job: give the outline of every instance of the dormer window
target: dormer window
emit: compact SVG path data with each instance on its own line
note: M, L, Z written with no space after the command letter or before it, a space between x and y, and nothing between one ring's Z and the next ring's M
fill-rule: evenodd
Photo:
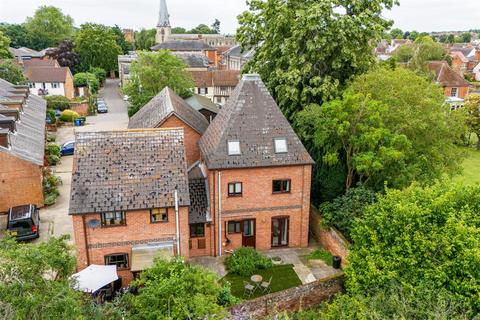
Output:
M228 155L230 156L237 155L241 155L240 142L239 140L229 140L228 143Z
M274 139L275 153L287 153L288 151L286 138L276 138Z

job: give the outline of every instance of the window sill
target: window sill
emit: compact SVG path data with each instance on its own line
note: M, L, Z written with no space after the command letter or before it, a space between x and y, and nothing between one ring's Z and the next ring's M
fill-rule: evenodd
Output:
M149 223L154 224L165 224L169 222L170 221L152 221Z
M243 194L239 194L237 195L233 194L229 194L228 197L229 198L238 198L243 197Z
M114 228L125 227L128 225L126 224L123 224L119 225L102 225L101 228L104 229Z

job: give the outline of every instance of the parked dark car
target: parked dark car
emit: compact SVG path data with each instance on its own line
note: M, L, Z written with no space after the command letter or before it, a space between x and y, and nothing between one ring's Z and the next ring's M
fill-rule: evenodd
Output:
M73 155L74 153L75 142L73 141L69 141L65 143L61 146L61 155L64 156Z
M40 234L39 235L40 220L39 209L34 205L25 205L14 207L9 209L8 216L8 222L7 229L11 236L15 238L16 240L21 241L29 240L38 238Z

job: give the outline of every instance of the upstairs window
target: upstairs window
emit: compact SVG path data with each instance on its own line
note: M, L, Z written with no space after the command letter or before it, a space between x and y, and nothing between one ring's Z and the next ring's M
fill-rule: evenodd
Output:
M230 156L237 155L241 155L240 142L239 140L229 140L228 143L228 155Z
M458 88L451 88L451 97L457 97L458 92Z
M275 153L287 153L288 151L286 138L275 138L274 141L275 149Z
M285 193L290 193L291 181L290 179L286 179L284 180L273 180L272 185L272 191L274 194Z
M165 208L161 208L159 209L154 209L150 210L150 214L151 222L154 223L164 222L168 222L168 216L167 209Z
M105 261L105 265L116 265L117 269L121 270L124 269L128 269L128 254L124 253L120 253L122 254L114 254L108 255L104 257Z
M105 227L117 226L126 225L125 212L123 211L119 211L115 212L101 213L101 218L102 226Z
M239 182L228 183L228 196L231 197L238 197L242 196L242 184L243 183Z

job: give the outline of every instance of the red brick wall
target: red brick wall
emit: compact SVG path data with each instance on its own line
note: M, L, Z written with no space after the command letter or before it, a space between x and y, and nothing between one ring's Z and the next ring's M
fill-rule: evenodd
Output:
M65 97L67 97L69 99L73 99L75 96L75 91L74 86L73 77L70 71L68 71L67 74L65 81L64 87L65 93Z
M256 219L256 248L260 250L266 250L271 248L271 225L273 217L289 217L289 247L304 247L308 245L308 230L310 201L311 165L297 166L225 170L221 170L221 185L222 238L224 243L223 252L241 246L242 238L241 234L226 235L231 242L229 246L225 244L226 221L238 221L248 219ZM216 233L215 238L218 234L217 212L218 208L218 171L209 171L210 198ZM277 179L291 179L291 192L286 194L272 194L272 181ZM243 197L228 197L228 182L242 182ZM218 253L217 239L213 245Z
M175 128L180 127L184 128L184 141L186 153L187 165L188 167L192 164L200 159L200 152L198 142L202 136L196 131L177 117L173 115L163 122L159 128Z
M468 94L469 92L469 87L456 87L457 89L457 97L460 98L464 99ZM453 87L445 87L444 89L444 93L446 97L451 97L451 91Z
M6 212L10 207L28 204L34 204L40 207L44 206L42 183L42 178L41 167L32 163L25 161L0 150L0 212Z
M189 252L191 257L204 256L208 256L213 255L212 248L212 241L214 229L212 224L205 224L205 237L195 238L190 238L190 242L191 246ZM199 245L199 241L205 241L205 248L200 250Z
M175 210L172 208L168 208L169 221L165 223L150 223L150 213L148 210L126 212L126 225L115 227L93 229L88 227L88 221L95 219L100 220L100 214L91 214L85 215L87 244L97 246L88 249L89 263L87 260L87 254L85 242L85 231L82 219L84 218L78 215L72 216L73 221L75 244L77 256L77 270L82 270L90 264L98 264L103 265L105 255L117 253L127 253L129 257L129 263L131 266L132 246L136 244L124 244L128 241L142 241L142 243L157 242L161 239L175 237ZM189 238L188 219L188 207L181 207L179 210L181 243L180 248L182 256L189 257L188 238ZM128 270L119 271L119 276L123 277L123 285L127 285L133 277L132 273Z

